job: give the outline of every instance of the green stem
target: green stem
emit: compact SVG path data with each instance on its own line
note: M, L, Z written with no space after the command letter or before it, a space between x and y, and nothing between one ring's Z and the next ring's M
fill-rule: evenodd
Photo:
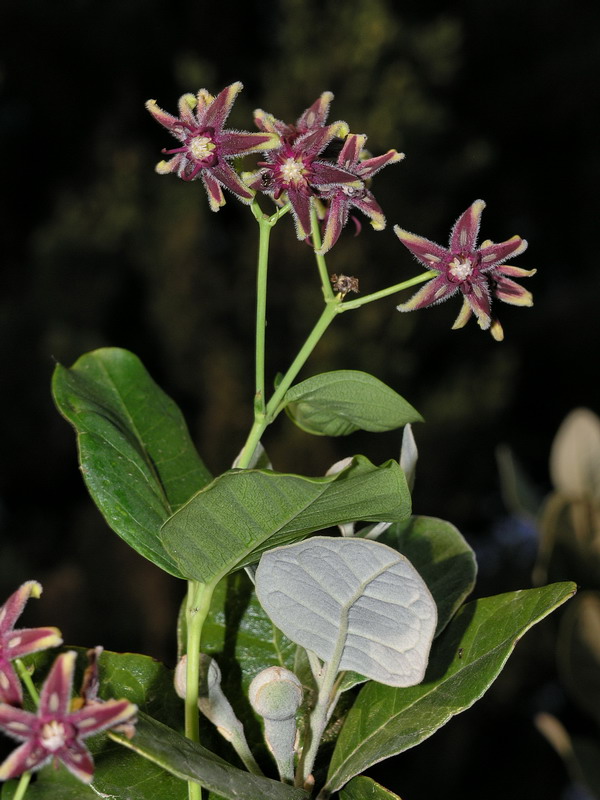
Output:
M14 663L20 678L25 685L32 699L36 705L39 705L39 695L33 683L30 672L22 661L21 659L16 659Z
M199 742L200 738L198 705L201 637L203 625L208 613L214 587L206 584L190 581L188 585L188 594L186 610L187 640L186 696L185 701L185 736L195 742ZM187 783L189 800L201 800L201 785L191 781Z
M255 410L259 413L264 413L265 403L265 380L264 376L265 358L266 303L267 287L268 258L270 237L272 225L269 219L264 216L258 219L259 229L259 241L257 271L256 318L255 353Z
M31 778L31 772L24 772L20 777L19 783L15 792L13 796L13 800L23 800Z
M440 274L434 271L428 271L417 276L374 293L349 301L343 303L340 312L342 312L356 309L366 304L386 297L406 289L424 282Z
M251 461L254 452L266 428L276 417L281 410L280 405L283 397L304 365L326 330L342 307L341 301L337 298L333 298L325 307L320 317L294 360L286 372L266 407L264 413L255 413L255 419L237 464L241 468L246 468Z
M314 251L322 286L323 295L326 302L334 298L334 293L326 264L325 257L315 252L320 249L322 243L319 223L315 206L311 204L311 234Z

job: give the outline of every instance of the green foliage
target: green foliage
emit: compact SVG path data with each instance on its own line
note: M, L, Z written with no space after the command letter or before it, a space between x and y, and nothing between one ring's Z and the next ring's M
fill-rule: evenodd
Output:
M530 628L571 597L577 589L573 583L560 583L537 589L519 591L475 601L464 606L444 632L434 643L426 676L420 685L403 689L397 689L371 682L363 688L347 717L337 742L330 766L326 786L332 791L339 789L349 780L383 759L402 752L429 737L452 717L468 708L481 697L498 675L521 636Z
M420 516L412 516L408 521L393 524L378 540L396 549L407 557L416 568L427 585L436 602L438 615L436 637L442 631L473 589L477 570L477 566L474 553L458 530L449 522L435 518Z
M290 418L303 430L316 435L345 436L358 430L382 432L396 429L410 423L422 421L420 414L397 393L380 381L367 373L350 370L341 370L314 376L294 386L284 396L283 403Z
M159 536L160 525L211 478L192 443L185 422L178 408L153 381L137 357L128 351L116 348L105 348L82 356L71 368L56 366L53 381L53 394L59 410L77 431L81 470L91 495L110 527L134 549L167 572L183 577L175 563L162 546Z
M397 795L381 786L372 779L365 776L360 776L352 779L341 791L339 795L340 800L401 800Z
M203 583L214 583L229 572L258 561L262 552L275 546L294 542L318 530L344 522L363 520L404 520L410 515L410 498L403 472L395 461L389 461L378 468L359 455L348 468L333 476L314 478L257 470L231 471L220 476L196 495L164 524L161 533L162 543L184 576Z
M229 764L198 744L189 740L151 717L142 714L136 728L136 736L131 740L112 733L111 737L183 780L197 782L228 800L301 800L308 797L306 792L267 778L252 775Z

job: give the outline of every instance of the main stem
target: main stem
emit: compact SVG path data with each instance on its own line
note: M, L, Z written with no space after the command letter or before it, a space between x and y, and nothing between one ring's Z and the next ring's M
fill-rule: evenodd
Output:
M200 737L199 724L198 698L199 692L200 649L202 628L208 613L214 587L191 580L188 585L188 592L186 608L187 640L186 652L187 656L186 680L185 715L185 736L195 742L199 742ZM201 800L202 792L200 784L190 781L188 785L188 800Z

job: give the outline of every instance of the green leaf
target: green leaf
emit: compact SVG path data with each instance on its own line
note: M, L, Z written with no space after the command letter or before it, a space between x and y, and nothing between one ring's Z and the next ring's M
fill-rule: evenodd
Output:
M84 479L92 497L111 528L139 553L166 571L178 577L183 576L163 547L159 535L162 523L212 478L194 448L181 412L171 399L156 385L136 356L121 348L104 348L84 355L69 369L58 364L53 375L53 395L59 410L75 428L78 438L79 458Z
M443 630L474 587L477 570L477 566L474 553L458 530L450 523L440 519L422 516L413 516L406 522L394 524L376 540L395 549L407 557L423 578L436 602L438 613L436 636Z
M314 478L257 470L230 471L220 476L196 495L164 524L161 534L165 548L186 577L206 584L215 582L228 573L257 561L262 553L270 548L299 540L311 533L340 523L360 520L371 521L401 521L410 515L410 497L404 475L398 464L392 460L377 468L364 457L357 456L348 468L337 474L321 478Z
M379 784L369 777L364 776L360 776L352 779L339 794L340 800L401 800L397 795Z
M153 762L179 778L197 782L228 800L304 800L309 796L305 791L267 778L256 776L232 766L202 746L189 740L151 717L141 714L137 724L135 736L130 740L118 734L111 733L110 737L121 744Z
M572 596L576 590L575 584L569 582L528 590L518 591L474 601L464 606L433 645L427 673L422 684L402 690L370 682L362 689L343 726L331 761L326 787L333 792L377 762L411 748L430 736L455 715L467 709L482 696L499 674L517 642L525 632Z
M333 436L345 436L360 429L373 432L382 432L396 429L408 423L422 421L422 417L411 405L392 389L368 373L351 370L341 370L321 374L310 378L290 388L284 396L282 403L288 414L298 427L311 434Z
M379 542L354 538L312 537L306 541L273 549L263 555L255 575L257 596L274 623L292 640L314 653L326 663L335 665L336 671L353 670L371 679L393 686L411 686L423 680L437 619L435 603L424 581L409 561L395 550Z

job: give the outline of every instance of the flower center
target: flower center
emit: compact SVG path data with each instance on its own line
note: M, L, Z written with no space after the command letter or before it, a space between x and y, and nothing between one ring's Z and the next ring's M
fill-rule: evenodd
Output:
M189 139L188 147L191 154L197 161L208 166L211 166L217 163L216 145L211 136L202 134Z
M473 272L473 266L469 258L456 256L449 264L448 269L449 275L452 281L461 282L470 277Z
M64 746L68 734L63 723L56 720L51 720L43 725L41 732L41 742L44 748L49 751L54 752Z
M308 172L303 162L292 157L288 157L280 166L280 174L283 180L289 185L306 184L306 176Z

